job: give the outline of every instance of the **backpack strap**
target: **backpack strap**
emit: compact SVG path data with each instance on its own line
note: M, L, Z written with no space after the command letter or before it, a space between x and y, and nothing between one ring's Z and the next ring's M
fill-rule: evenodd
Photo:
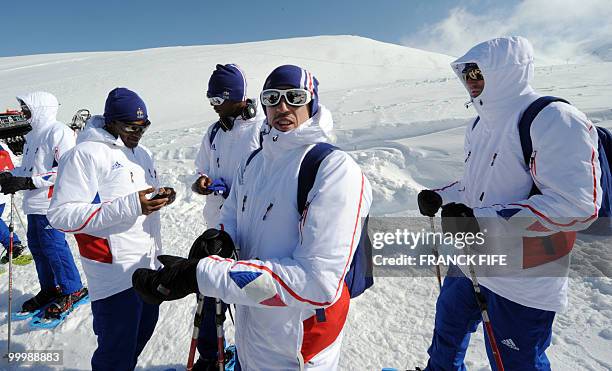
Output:
M310 149L302 161L300 167L298 178L297 201L298 212L301 215L306 207L307 197L314 184L317 173L321 163L329 154L338 148L328 143L318 143Z
M308 151L301 163L298 176L297 201L297 205L299 214L302 215L306 207L307 201L307 197L314 184L318 170L322 161L332 152L338 148L328 143L318 143ZM325 309L323 308L319 308L315 310L317 320L319 323L326 322Z
M533 150L532 139L531 140L530 129L533 121L542 110L551 103L556 102L563 102L567 104L571 104L567 100L552 96L543 96L531 103L521 116L518 125L519 134L525 166L530 167L530 161ZM530 196L541 193L534 183L530 192Z
M212 146L214 140L217 133L221 128L221 124L220 121L218 121L213 124L213 127L210 134L209 139L210 145Z

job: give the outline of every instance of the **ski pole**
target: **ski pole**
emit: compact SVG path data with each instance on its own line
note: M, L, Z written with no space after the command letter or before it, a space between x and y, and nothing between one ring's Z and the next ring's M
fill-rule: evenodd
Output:
M502 361L499 349L496 342L493 331L492 326L488 313L486 301L481 291L475 271L474 266L468 263L468 267L470 274L477 302L480 308L485 330L488 336L491 348L498 371L504 371L504 367ZM466 245L466 254L470 256L470 247Z
M187 371L191 371L193 368L196 348L197 348L198 339L202 320L202 313L204 302L204 295L198 293L198 301L197 306L196 313L194 317L194 324L187 364Z
M225 361L224 336L224 329L223 325L225 320L225 314L223 308L223 304L219 298L215 298L216 314L217 343L218 347L217 363L219 371L224 371L225 367L224 365Z
M19 212L14 204L15 203L11 203L11 207L13 211L14 210L20 222L20 224L23 230L24 234L28 233L27 232L27 228L25 227L25 223L24 223L22 218Z
M430 226L432 233L434 236L434 241L433 252L437 262L438 260L439 254L438 247L435 241L435 234L436 234L434 222L434 217L429 217L430 221ZM440 291L441 291L442 282L441 281L441 272L440 265L439 262L436 266L436 273Z
M7 358L11 351L10 349L11 343L11 334L12 312L12 259L13 251L14 231L13 218L13 212L14 194L11 194L11 208L9 226L9 248L8 252L9 260L8 299L8 330L7 353Z

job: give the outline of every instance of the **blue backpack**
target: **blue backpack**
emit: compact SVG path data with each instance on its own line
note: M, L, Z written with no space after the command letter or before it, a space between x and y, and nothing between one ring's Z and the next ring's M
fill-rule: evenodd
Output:
M349 269L345 277L345 282L347 285L351 298L357 297L373 285L373 268L372 247L371 240L368 233L368 226L369 214L365 220L362 229L359 242L355 250L354 256ZM339 148L327 143L318 143L308 152L302 161L299 171L298 178L297 201L298 211L301 216L307 206L307 196L314 184L317 173L321 163L329 154ZM253 158L263 149L261 147L251 153L246 162L247 167ZM324 310L320 309L317 312L317 318L319 322L325 322L325 317Z
M595 235L612 235L612 206L611 202L612 192L612 170L608 159L612 159L612 133L607 129L600 127L596 127L598 135L598 157L601 169L601 174L600 183L602 190L602 199L601 206L598 213L598 219L594 222L585 230L580 232ZM549 104L555 102L571 103L561 98L550 96L543 96L532 102L522 115L518 124L520 140L524 159L526 166L529 167L533 148L530 133L530 129L533 122L537 115ZM534 183L531 190L530 196L541 193ZM480 118L478 117L474 123L472 129L476 126Z

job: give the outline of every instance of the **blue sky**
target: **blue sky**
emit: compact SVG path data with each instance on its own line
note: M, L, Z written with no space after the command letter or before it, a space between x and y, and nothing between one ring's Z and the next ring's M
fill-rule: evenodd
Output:
M392 43L418 43L419 32L449 17L451 10L461 8L471 13L504 12L519 1L467 0L384 0L368 1L356 0L262 1L227 1L223 0L177 1L153 0L149 1L123 0L80 1L66 0L53 1L36 0L27 2L8 1L2 5L3 18L0 24L0 57L7 56L80 51L130 50L164 46L221 44L317 35L352 34Z

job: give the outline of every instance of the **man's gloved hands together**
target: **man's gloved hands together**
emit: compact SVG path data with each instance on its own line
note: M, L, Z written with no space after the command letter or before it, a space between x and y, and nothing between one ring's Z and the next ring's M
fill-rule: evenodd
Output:
M146 303L159 304L164 301L180 299L192 293L198 293L197 274L197 266L200 260L208 256L217 255L226 258L235 258L235 248L230 236L226 232L215 229L208 229L194 241L187 259L181 257L168 255L161 255L157 258L164 266L158 271L142 268L136 270L132 276L133 286Z
M450 203L442 206L443 201L441 196L434 191L428 190L424 190L418 193L418 204L420 213L425 216L434 217L440 208L442 208L441 216L442 218L442 228L444 232L456 233L461 232L471 232L475 234L480 231L479 225L475 217L472 209L461 203Z
M31 190L36 188L31 177L17 177L13 176L10 172L4 172L0 174L0 182L1 192L5 194L13 194L18 191L25 190Z
M434 217L435 215L442 205L442 198L439 194L434 191L428 190L424 190L418 193L418 202L419 210L422 215L430 217Z

